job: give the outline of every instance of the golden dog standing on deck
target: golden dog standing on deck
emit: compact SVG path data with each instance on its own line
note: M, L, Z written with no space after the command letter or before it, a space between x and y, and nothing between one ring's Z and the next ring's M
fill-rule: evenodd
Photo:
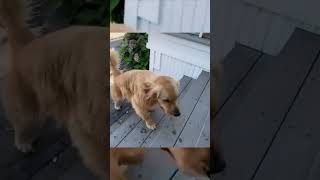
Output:
M149 71L145 70L133 70L123 73L118 69L119 61L118 55L115 51L111 49L110 52L110 72L111 96L114 102L115 109L119 110L121 101L125 99L129 100L138 116L140 116L145 122L147 127L152 130L156 128L156 124L151 117L150 112L158 105L163 109L165 113L171 115L176 116L180 116L180 112L177 106L177 100L179 93L179 82L168 76L159 76Z
M0 26L6 30L11 48L12 57L10 61L11 66L8 74L5 78L4 91L4 97L3 101L7 117L13 126L15 133L15 144L18 149L23 152L28 152L32 151L32 145L39 134L47 116L53 116L59 126L65 127L69 133L73 144L79 151L85 164L97 175L103 179L107 179L109 176L107 172L107 156L106 151L108 139L106 131L107 125L107 105L106 101L108 98L106 91L107 87L105 66L107 57L105 53L107 49L106 42L107 28L97 27L86 27L74 26L37 38L33 34L29 29L23 18L23 12L27 5L21 0L0 0Z

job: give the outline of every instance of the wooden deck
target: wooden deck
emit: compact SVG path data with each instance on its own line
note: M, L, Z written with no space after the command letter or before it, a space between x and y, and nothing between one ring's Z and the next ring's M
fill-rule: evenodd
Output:
M184 77L180 82L179 107L182 115L178 117L170 117L164 114L160 108L156 109L152 114L153 119L157 122L157 129L153 131L146 128L144 121L138 117L129 105L124 106L123 110L117 112L113 109L113 105L111 105L111 122L115 122L110 126L110 146L113 147L209 147L210 137L209 111L210 107L210 90L209 73L204 72L196 79L192 79L188 77Z
M146 150L146 155L143 164L134 166L134 165L128 167L126 174L129 179L132 180L209 180L209 178L203 177L194 177L188 176L184 174L179 170L177 168L174 161L173 160L168 153L163 151L158 148L149 148L147 149Z
M311 33L297 29L279 55L275 57L269 56L243 46L237 45L226 58L222 92L220 97L219 110L217 114L217 128L227 164L226 172L215 176L215 180L283 180L287 179L294 180L313 180L320 179L320 120L319 116L320 100L320 37Z

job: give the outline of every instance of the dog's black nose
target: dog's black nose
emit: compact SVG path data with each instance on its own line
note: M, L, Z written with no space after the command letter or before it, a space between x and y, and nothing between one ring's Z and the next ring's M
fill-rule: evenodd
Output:
M174 113L174 117L175 115L176 117L181 115L180 111L178 110L177 109Z

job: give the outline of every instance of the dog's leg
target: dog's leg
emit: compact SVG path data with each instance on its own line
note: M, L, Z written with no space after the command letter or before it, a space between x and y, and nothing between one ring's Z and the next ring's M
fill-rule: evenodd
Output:
M138 116L139 116L145 121L147 128L151 129L152 130L156 129L156 124L153 120L151 116L150 112L143 110L136 104L134 100L131 100L131 103L134 109Z
M5 81L5 87L3 93L3 102L7 117L14 129L15 134L14 139L15 137L15 144L18 150L22 152L28 152L32 151L32 144L38 136L41 128L43 126L45 119L40 119L39 117L38 106L32 93L28 93L28 91L18 86L16 81Z
M116 84L113 84L111 87L111 97L114 103L114 107L116 110L120 110L121 108L121 106L120 105L123 99L122 94L119 88Z
M107 171L107 162L108 164L107 158L106 147L105 147L98 142L97 143L97 139L88 134L86 130L84 130L79 122L71 121L69 122L68 128L73 144L79 151L80 155L82 158L85 164L90 170L103 179L108 179L109 177Z

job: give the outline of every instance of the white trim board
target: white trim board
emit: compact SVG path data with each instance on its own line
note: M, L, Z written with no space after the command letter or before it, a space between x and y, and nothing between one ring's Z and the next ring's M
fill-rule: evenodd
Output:
M166 34L153 33L149 35L147 46L150 50L150 55L149 70L159 74L163 74L168 75L178 80L179 80L185 75L191 77L195 79L200 75L202 71L210 72L210 47L201 43L196 42L173 36Z

